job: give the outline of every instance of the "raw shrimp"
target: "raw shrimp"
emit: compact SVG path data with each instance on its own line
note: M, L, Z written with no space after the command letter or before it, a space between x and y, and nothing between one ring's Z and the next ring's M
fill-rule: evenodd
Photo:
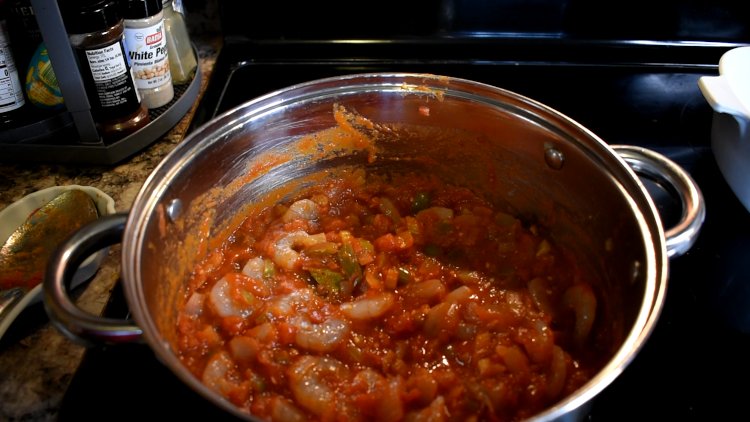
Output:
M467 286L461 286L448 294L445 298L445 302L452 303L457 303L471 298L472 293L471 289Z
M545 365L549 363L553 356L554 338L554 334L543 319L538 319L533 324L533 330L527 331L525 336L519 341L524 347L531 361L536 364Z
M245 265L242 270L243 273L251 277L262 280L265 267L265 263L263 259L259 257L257 257L249 260Z
M447 418L445 407L445 400L443 396L439 396L427 407L416 413L408 415L407 420L410 422L444 422Z
M215 313L222 317L235 316L246 317L253 313L255 306L243 301L237 300L231 292L232 287L224 276L213 287L209 296L209 301L212 306Z
M528 290L535 304L540 311L554 318L557 316L553 300L551 296L552 292L549 286L550 282L543 278L537 277L528 282Z
M349 332L349 325L345 322L339 319L333 318L327 320L319 324L313 324L304 316L300 316L292 322L297 327L295 343L299 346L305 349L320 352L331 352L338 346Z
M310 235L303 231L299 230L290 233L284 236L277 241L273 250L273 260L275 264L287 270L293 270L300 253L293 248L299 248L307 246L312 246L326 241L325 234Z
M196 318L200 316L203 311L203 307L205 300L205 295L196 292L191 295L187 302L183 311L185 315Z
M367 298L345 303L340 306L340 310L347 316L353 319L363 319L379 317L391 308L395 301L394 295L390 293L384 292Z
M271 415L273 422L305 422L307 419L304 414L291 403L280 397L274 397L271 402Z
M283 215L282 219L284 223L290 222L297 218L302 219L307 221L317 219L318 215L317 207L315 203L308 199L304 199L295 202L288 208L287 212Z
M242 273L250 277L263 282L267 286L272 290L274 286L274 281L272 277L268 277L265 273L267 270L266 265L266 261L259 257L257 257L249 260L242 269ZM268 265L272 265L269 261Z
M376 420L383 422L394 422L401 421L404 416L404 404L401 398L403 391L403 381L400 375L389 379L383 391L381 403L376 416Z
M315 415L320 416L327 411L331 411L335 403L333 390L322 378L335 379L340 379L347 368L337 360L329 357L320 357L305 355L298 359L288 370L289 386L298 404Z
M443 302L431 308L428 313L423 326L426 334L433 338L438 336L443 330L449 333L453 333L458 325L460 316L458 315L459 305L446 302Z
M277 296L268 301L265 309L270 312L274 317L281 318L285 317L288 318L294 316L297 310L303 308L313 305L320 301L320 298L315 295L311 289L307 288L301 288L286 295Z
M565 352L560 347L555 345L553 349L552 357L548 377L548 381L546 394L548 399L552 400L558 397L561 393L565 385L567 366L565 359Z
M375 391L382 386L383 381L384 383L384 378L380 376L377 372L370 368L366 368L357 373L353 380L353 384L355 384L364 387L367 393L371 393Z
M521 385L527 385L531 377L531 372L528 358L522 351L515 347L508 347L500 345L495 349L496 354L502 358L505 365L515 378L520 380Z
M220 279L213 287L209 295L209 300L216 314L222 317L232 316L247 317L254 313L262 307L262 301L256 300L256 298L266 298L271 294L271 290L263 281L237 273L231 273Z
M438 279L431 279L421 283L412 285L410 287L410 292L413 296L426 299L434 303L441 301L445 295L446 289L442 281Z
M404 404L401 397L405 392L405 387L404 382L401 376L385 378L373 369L367 368L357 373L352 381L352 385L355 385L357 389L362 390L373 399L369 404L366 409L360 408L361 411L365 412L374 418L367 420L373 420L381 422L395 422L403 420L404 414Z
M209 361L203 373L202 382L211 389L225 397L233 389L237 387L228 380L228 376L234 367L234 363L227 352L223 351L213 355Z
M563 308L572 310L575 314L574 342L579 349L582 348L590 332L594 322L597 302L595 295L591 287L587 284L576 284L566 290L561 299L561 304Z

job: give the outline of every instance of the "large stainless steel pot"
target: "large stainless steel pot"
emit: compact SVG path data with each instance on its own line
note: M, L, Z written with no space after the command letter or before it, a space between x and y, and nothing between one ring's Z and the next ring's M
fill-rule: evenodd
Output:
M574 253L595 279L594 286L600 297L597 331L600 347L610 348L613 356L600 372L583 387L548 410L532 418L536 421L574 420L586 414L592 398L617 377L639 351L654 327L665 297L669 257L684 253L694 243L706 212L700 192L691 178L673 163L658 154L635 147L611 147L581 125L542 104L498 88L466 80L416 74L366 74L326 79L298 85L255 99L219 117L194 132L157 167L141 189L129 214L103 218L81 230L57 250L48 268L44 283L46 311L58 329L82 343L146 341L161 361L184 382L219 407L243 419L253 420L211 391L185 369L176 356L176 318L193 263L198 259L209 222L211 234L224 229L243 204L267 200L269 191L300 181L327 168L356 164L374 172L429 171L480 191L497 204L541 226L559 243ZM70 302L64 286L81 260L99 247L122 241L122 284L135 322L100 319L83 313ZM388 123L375 142L380 151L372 163L362 151L320 155L317 147L297 148L301 137L336 126L332 115L335 102L377 123ZM683 220L665 235L657 210L635 172L662 182L682 197Z

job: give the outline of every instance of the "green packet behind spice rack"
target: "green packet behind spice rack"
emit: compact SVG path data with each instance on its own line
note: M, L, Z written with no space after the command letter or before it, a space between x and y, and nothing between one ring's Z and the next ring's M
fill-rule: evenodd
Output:
M32 57L26 74L25 87L26 92L29 99L35 106L41 109L55 111L60 110L65 108L64 100L58 84L58 82L48 55L46 46L43 41L37 48Z

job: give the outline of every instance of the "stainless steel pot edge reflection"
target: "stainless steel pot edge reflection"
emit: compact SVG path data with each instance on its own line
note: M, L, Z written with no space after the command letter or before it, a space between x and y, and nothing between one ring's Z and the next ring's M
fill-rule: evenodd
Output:
M253 110L253 106L297 90L316 86L320 81L312 81L269 94L231 110L195 132L172 152L153 172L136 198L124 230L123 244L136 247L123 247L123 278L129 303L143 303L143 294L138 271L142 249L143 234L148 215L162 199L168 185L176 174L203 150L257 116L293 100L298 101L297 97L275 101ZM619 351L599 374L572 396L531 419L536 421L565 420L577 415L587 408L586 404L620 374L640 349L652 330L663 305L669 261L663 260L660 280L656 280L656 250L651 250L647 267L655 273L648 276L653 293L644 299L641 313L634 329L640 331L637 336L630 335ZM148 343L156 346L155 351L158 357L183 381L214 403L233 414L242 417L248 416L214 394L187 371L160 337L153 323L140 307L136 306L133 313ZM67 274L63 271L49 271L45 283L45 301L48 311L58 327L62 331L74 336L87 335L86 330L70 330L80 315L68 315L68 310L56 305L68 299L62 286ZM694 196L682 202L695 205L688 214L694 221L688 225L692 231L688 239L694 241L705 213L705 208L697 186L679 167L665 159L667 168L677 171L678 179L691 185L686 189L676 187L677 192L688 191ZM504 90L479 83L451 78L447 79L503 93L551 113L576 125L608 149L605 143L576 123L543 105ZM436 78L430 75L390 74L369 74L327 79L321 81L355 81L359 78L380 78L395 77ZM659 223L656 235L661 246L669 244ZM76 256L70 253L71 248L82 247L70 242L63 245L61 255ZM640 186L650 205L650 211L658 220L658 214L644 187ZM639 208L636 213L645 232L651 233ZM383 87L399 88L391 84L373 84L368 87ZM632 155L622 161L636 162ZM685 241L677 241L677 245L685 245ZM341 93L354 88L344 87ZM682 253L678 248L671 255ZM651 171L657 167L650 162ZM128 341L133 340L132 333ZM113 338L109 341L119 341Z
M705 218L706 208L702 193L692 177L679 166L662 155L642 147L623 145L608 146L633 173L634 177L641 176L660 183L674 193L680 200L682 207L681 219L676 225L665 232L660 224L658 234L669 258L679 257L689 250L696 241ZM669 267L666 259L662 267L662 281L655 284L650 308L646 306L649 300L644 300L644 309L649 309L648 313L640 314L645 320L638 336L623 344L618 352L598 374L579 389L583 394L571 396L527 421L531 422L572 421L580 421L589 414L594 398L620 375L632 361L648 340L662 312L667 290ZM654 215L659 219L658 210L644 185L637 179ZM656 279L649 274L649 280ZM582 130L588 130L579 125ZM591 132L592 137L598 138Z

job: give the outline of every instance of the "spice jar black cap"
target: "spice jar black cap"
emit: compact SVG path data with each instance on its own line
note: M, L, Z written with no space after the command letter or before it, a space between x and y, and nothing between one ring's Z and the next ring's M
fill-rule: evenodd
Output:
M83 0L81 1L74 1L60 2L60 6L67 32L71 34L82 34L100 31L111 27L117 24L123 19L119 3L117 0Z
M162 11L162 4L161 0L123 0L123 11L125 19L143 19L157 14Z

